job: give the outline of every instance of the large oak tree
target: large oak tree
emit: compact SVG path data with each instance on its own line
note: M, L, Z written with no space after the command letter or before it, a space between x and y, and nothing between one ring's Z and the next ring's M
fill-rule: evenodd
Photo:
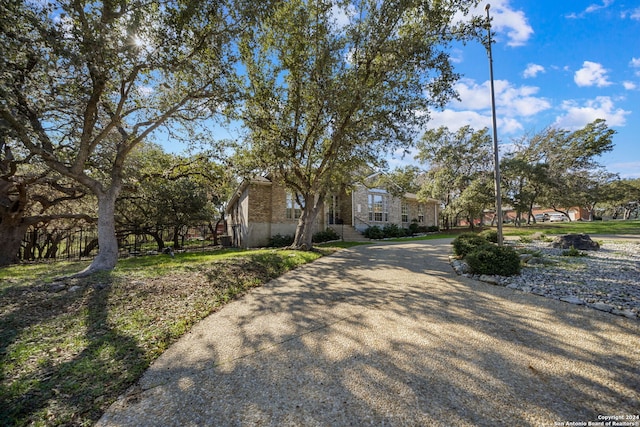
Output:
M0 29L0 115L20 143L50 169L83 185L96 195L98 206L99 253L85 273L113 268L117 261L118 248L115 234L114 205L124 181L123 171L128 155L141 142L152 137L165 124L176 134L186 135L197 119L209 117L222 110L229 101L228 74L231 70L229 54L234 24L230 17L231 9L225 0L202 2L187 0L159 1L150 0L114 1L61 0L42 2L2 2Z
M392 150L411 147L418 128L428 120L429 109L444 106L454 95L453 85L458 76L453 69L447 48L455 40L467 40L476 36L481 24L480 19L460 20L461 16L478 2L472 1L365 0L356 2L336 0L292 0L272 3L272 7L255 10L256 18L245 31L240 51L246 72L247 97L241 117L248 130L245 141L247 145L241 156L252 171L268 172L294 192L303 208L292 246L299 248L311 248L314 223L324 199L330 191L366 167L382 165L385 154Z

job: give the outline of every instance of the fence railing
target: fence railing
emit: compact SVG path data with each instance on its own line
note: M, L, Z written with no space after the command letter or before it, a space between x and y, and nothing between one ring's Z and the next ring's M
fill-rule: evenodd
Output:
M96 256L99 251L97 227L86 226L67 229L54 229L30 228L24 237L19 251L18 258L23 261L58 260L73 260L90 259ZM179 227L177 231L173 226L158 230L154 230L153 235L139 230L117 230L119 257L125 257L157 253L170 247L176 250L196 251L211 248L216 243L221 244L222 228L215 229L215 225L207 224L185 227ZM213 232L218 233L218 239L214 238Z

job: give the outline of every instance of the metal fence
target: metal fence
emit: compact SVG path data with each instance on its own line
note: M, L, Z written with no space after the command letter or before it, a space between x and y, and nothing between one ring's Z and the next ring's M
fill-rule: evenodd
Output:
M47 260L76 259L88 258L94 256L97 248L97 232L96 228L51 229L33 228L33 227L28 230L23 239L19 254L19 258L24 261Z
M67 229L30 227L24 237L19 252L19 259L23 261L56 260L71 260L92 259L98 252L98 235L96 226L86 226ZM222 226L217 229L218 239L214 239L213 230L216 225L206 224L185 227L167 227L154 233L163 244L165 248L171 247L175 250L194 251L202 251L212 248L215 243L221 243ZM124 257L153 254L157 253L162 250L156 238L139 230L117 230L117 234L119 249L119 257Z

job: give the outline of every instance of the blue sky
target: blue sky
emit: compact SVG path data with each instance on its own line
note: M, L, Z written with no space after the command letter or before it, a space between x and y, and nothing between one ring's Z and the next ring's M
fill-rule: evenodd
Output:
M492 19L494 72L498 123L498 138L503 148L524 135L542 131L550 125L574 131L599 117L618 133L614 136L614 150L599 159L607 170L625 178L640 178L640 0L603 0L583 1L543 0L493 0L481 3L474 13L485 17L485 7L488 2ZM474 129L491 128L491 118L488 59L486 50L479 42L456 47L450 52L457 70L463 76L456 86L461 100L450 103L443 111L432 111L429 127L447 126L451 131L468 124ZM236 130L219 128L215 131L217 138L235 138ZM391 167L414 162L411 155L403 157L390 158ZM163 145L172 152L177 148L167 141Z
M485 15L485 4L490 3L494 43L493 52L499 141L503 145L527 133L537 132L551 126L575 130L598 118L603 118L617 133L614 137L614 149L599 160L611 172L617 173L623 178L640 178L640 0L554 1L496 0L482 3L476 13ZM476 129L491 128L491 119L488 58L485 48L478 44L470 44L452 50L457 71L464 75L456 86L462 101L450 103L444 111L433 112L430 127L446 126L453 130L467 124Z

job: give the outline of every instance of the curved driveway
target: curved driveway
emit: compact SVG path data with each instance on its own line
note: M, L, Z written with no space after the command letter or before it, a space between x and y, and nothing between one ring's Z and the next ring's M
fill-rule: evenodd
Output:
M147 370L138 387L113 405L101 419L98 426L344 426L351 425L466 426L553 426L561 423L598 421L603 416L630 416L640 413L640 322L610 314L456 276L448 264L449 240L359 246L321 259L262 286L208 317L168 350Z

